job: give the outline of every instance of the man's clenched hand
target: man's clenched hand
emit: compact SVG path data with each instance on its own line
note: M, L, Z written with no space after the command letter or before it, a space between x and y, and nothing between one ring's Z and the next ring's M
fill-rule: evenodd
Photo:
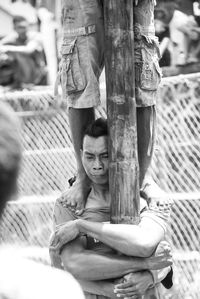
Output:
M146 259L147 261L147 265L148 265L147 269L156 270L164 268L172 265L172 254L170 244L166 241L161 241L157 247L157 248L154 254L150 257Z
M114 289L114 293L120 298L141 298L142 295L144 295L148 288L152 287L153 283L153 278L152 274L148 271L139 271L141 272L130 273L124 276L123 282L116 284Z
M80 234L79 229L77 225L77 220L73 220L66 223L56 226L56 230L55 231L51 237L50 242L50 250L60 252L60 250L63 246L64 245L73 240Z

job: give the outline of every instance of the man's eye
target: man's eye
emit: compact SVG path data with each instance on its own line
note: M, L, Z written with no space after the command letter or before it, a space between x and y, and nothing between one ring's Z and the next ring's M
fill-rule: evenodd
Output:
M104 159L107 159L108 158L108 154L106 154L102 155L103 160Z
M94 157L90 156L85 157L88 159L86 160L93 160L93 158Z

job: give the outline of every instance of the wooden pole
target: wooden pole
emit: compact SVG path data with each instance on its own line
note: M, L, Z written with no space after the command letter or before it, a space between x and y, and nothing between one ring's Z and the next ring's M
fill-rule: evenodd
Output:
M133 0L106 0L104 3L105 42L105 61L106 75L107 97L107 108L109 135L109 154L110 160L109 175L109 179L111 198L111 223L133 223L135 224L139 222L139 174L137 144L136 111L135 90L134 53L134 32L133 28L134 24L133 4Z

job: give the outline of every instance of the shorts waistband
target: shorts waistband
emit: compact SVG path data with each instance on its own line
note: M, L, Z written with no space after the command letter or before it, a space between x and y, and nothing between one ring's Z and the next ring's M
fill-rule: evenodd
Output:
M92 25L90 25L86 26L73 29L70 30L64 29L64 37L71 37L84 36L89 35L96 32L96 25L94 24Z

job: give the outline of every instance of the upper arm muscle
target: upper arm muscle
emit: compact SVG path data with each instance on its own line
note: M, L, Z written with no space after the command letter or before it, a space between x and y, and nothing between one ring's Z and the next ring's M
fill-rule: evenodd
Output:
M61 224L65 223L71 220L75 220L76 218L73 214L68 208L64 208L60 202L58 201L57 200L54 207L53 218L53 222L54 228L55 230L55 226Z
M61 258L65 266L74 258L76 258L76 255L81 253L86 247L86 238L82 236L82 237L77 238L63 246L61 253ZM53 218L54 230L57 225L65 223L72 220L75 220L76 218L72 212L68 208L64 208L60 202L56 201L54 208Z

